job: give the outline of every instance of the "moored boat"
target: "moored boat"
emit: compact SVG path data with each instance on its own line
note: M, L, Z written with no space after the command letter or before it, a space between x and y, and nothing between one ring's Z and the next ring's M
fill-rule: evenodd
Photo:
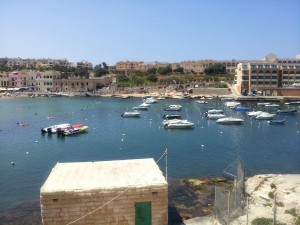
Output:
M206 114L206 117L209 119L213 119L211 120L216 119L224 118L227 116L223 114Z
M270 120L269 119L268 124L277 125L281 125L285 123L285 119L272 119L274 120Z
M209 103L203 100L196 100L195 103L202 104L207 104Z
M297 110L293 109L282 109L284 110L279 110L278 109L277 114L282 114L286 115L293 114L297 112Z
M173 119L175 120L168 120L163 122L163 124L165 128L174 129L183 129L192 128L194 127L194 123L191 122L187 120Z
M261 120L273 119L273 117L277 114L266 113L268 112L265 112L261 113L255 117L256 119Z
M77 134L86 132L88 128L88 126L84 126L77 128L73 128L65 130L63 133L64 136L67 136Z
M136 111L132 111L130 112L125 112L120 116L125 117L140 117L140 112Z
M241 106L237 106L233 108L233 110L240 111L247 111L252 110L250 108Z
M226 125L235 124L241 124L245 121L243 119L230 117L224 117L226 118L221 118L216 121L217 123Z
M207 114L222 114L223 112L223 110L219 109L211 109L213 110L209 110L208 109Z
M79 128L85 125L83 124L75 124L70 126L69 126L65 128L58 128L56 132L58 134L63 134L65 130L70 129Z
M252 112L247 112L247 115L251 117L255 117L260 114L264 112L262 111L250 111Z
M166 115L162 116L162 118L170 120L171 119L181 119L182 118L181 115L175 114L164 114Z
M150 108L146 106L136 106L138 107L134 107L131 109L136 110L147 110Z
M57 124L59 125L54 125L47 127L41 129L41 132L56 133L57 129L60 128L66 128L70 126L70 124Z
M163 110L168 111L179 111L183 108L182 107L181 105L169 105L168 107Z
M240 105L240 103L239 102L231 101L229 102L225 102L224 104L225 106L230 108L234 108Z

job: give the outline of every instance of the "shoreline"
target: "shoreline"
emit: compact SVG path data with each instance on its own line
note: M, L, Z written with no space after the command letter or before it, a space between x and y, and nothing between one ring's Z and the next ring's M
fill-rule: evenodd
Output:
M269 193L276 191L278 207L276 217L279 222L287 222L291 225L295 223L297 216L300 218L300 174L257 174L246 179L246 194L249 200L249 204L248 217L250 222L257 218L273 218L273 212L274 200ZM228 180L218 177L202 177L200 178L180 178L169 181L169 225L182 224L182 222L187 225L191 224L205 224L207 220L212 221L214 214L214 193L215 185L225 190L233 187L233 181ZM0 211L0 223L16 225L21 224L42 225L41 218L39 199L34 199L20 204L15 205ZM236 224L236 221L246 224L247 215L245 210L243 215L232 221L231 224ZM295 209L296 217L288 212ZM216 225L221 224L215 221ZM192 182L187 181L192 179Z

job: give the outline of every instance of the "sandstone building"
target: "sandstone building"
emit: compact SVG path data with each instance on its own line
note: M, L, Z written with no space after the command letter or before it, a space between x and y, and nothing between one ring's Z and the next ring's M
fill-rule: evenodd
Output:
M65 225L73 221L77 220L75 224L90 225L94 224L105 225L168 225L168 185L161 171L153 159L136 159L134 160L127 160L92 162L66 163L58 163L52 170L49 176L41 189L40 194L41 210L43 225Z

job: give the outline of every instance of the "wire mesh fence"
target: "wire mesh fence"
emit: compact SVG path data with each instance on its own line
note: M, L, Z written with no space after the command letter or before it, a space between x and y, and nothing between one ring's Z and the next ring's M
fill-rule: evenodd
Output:
M236 172L226 172L229 174L235 179L234 186L233 190L223 190L219 188L215 187L215 204L214 202L215 210L215 215L216 219L218 219L221 224L229 224L233 220L245 213L245 207L247 203L247 199L245 196L245 166L241 159L238 157L236 164Z

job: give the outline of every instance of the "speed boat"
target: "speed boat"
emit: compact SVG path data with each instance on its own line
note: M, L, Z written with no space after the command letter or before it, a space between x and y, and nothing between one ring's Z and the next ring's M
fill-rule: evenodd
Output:
M201 100L196 100L195 103L202 104L208 104L208 102Z
M272 114L267 112L263 112L261 113L255 117L256 119L261 120L266 120L273 119L273 117L277 114Z
M279 110L278 109L277 114L285 114L283 115L293 114L297 112L297 110L295 109L282 109L284 110Z
M173 119L181 119L181 115L176 114L172 114L168 115L170 114L165 114L162 118L170 120Z
M125 112L120 116L125 117L140 117L140 112L136 111L132 111L130 112Z
M234 108L240 105L240 103L239 102L231 101L229 102L225 102L224 104L225 106L230 108Z
M71 125L69 124L57 124L59 125L54 125L47 127L41 129L41 132L44 133L46 132L51 133L56 133L58 128L59 128L63 129L68 127Z
M88 128L88 126L81 126L83 127L76 128L66 129L63 133L62 132L63 136L67 136L77 134L86 132Z
M146 106L136 106L138 107L134 107L131 109L136 110L147 110L150 108Z
M240 111L249 111L250 109L251 108L241 106L237 106L233 108L233 110Z
M213 110L209 110L208 109L207 114L222 114L223 112L223 110L217 109L211 109Z
M192 128L194 127L194 123L191 122L187 120L175 119L173 120L168 120L163 122L163 124L165 128L174 129L183 129Z
M179 111L183 108L182 107L181 105L169 105L168 107L163 110L168 111Z
M270 120L269 119L268 124L275 125L281 125L285 123L285 119L276 119L278 120L272 119L274 120Z
M206 114L206 117L209 119L213 119L211 120L216 119L224 118L227 116L223 114Z
M224 117L226 118L221 118L216 121L217 123L226 125L235 124L241 124L245 121L243 119L230 117Z
M261 111L250 111L252 112L247 112L247 115L251 117L255 117L260 114L264 112Z
M56 132L58 135L63 134L65 130L77 128L79 128L85 125L83 124L76 124L69 126L65 128L57 128L57 132Z

